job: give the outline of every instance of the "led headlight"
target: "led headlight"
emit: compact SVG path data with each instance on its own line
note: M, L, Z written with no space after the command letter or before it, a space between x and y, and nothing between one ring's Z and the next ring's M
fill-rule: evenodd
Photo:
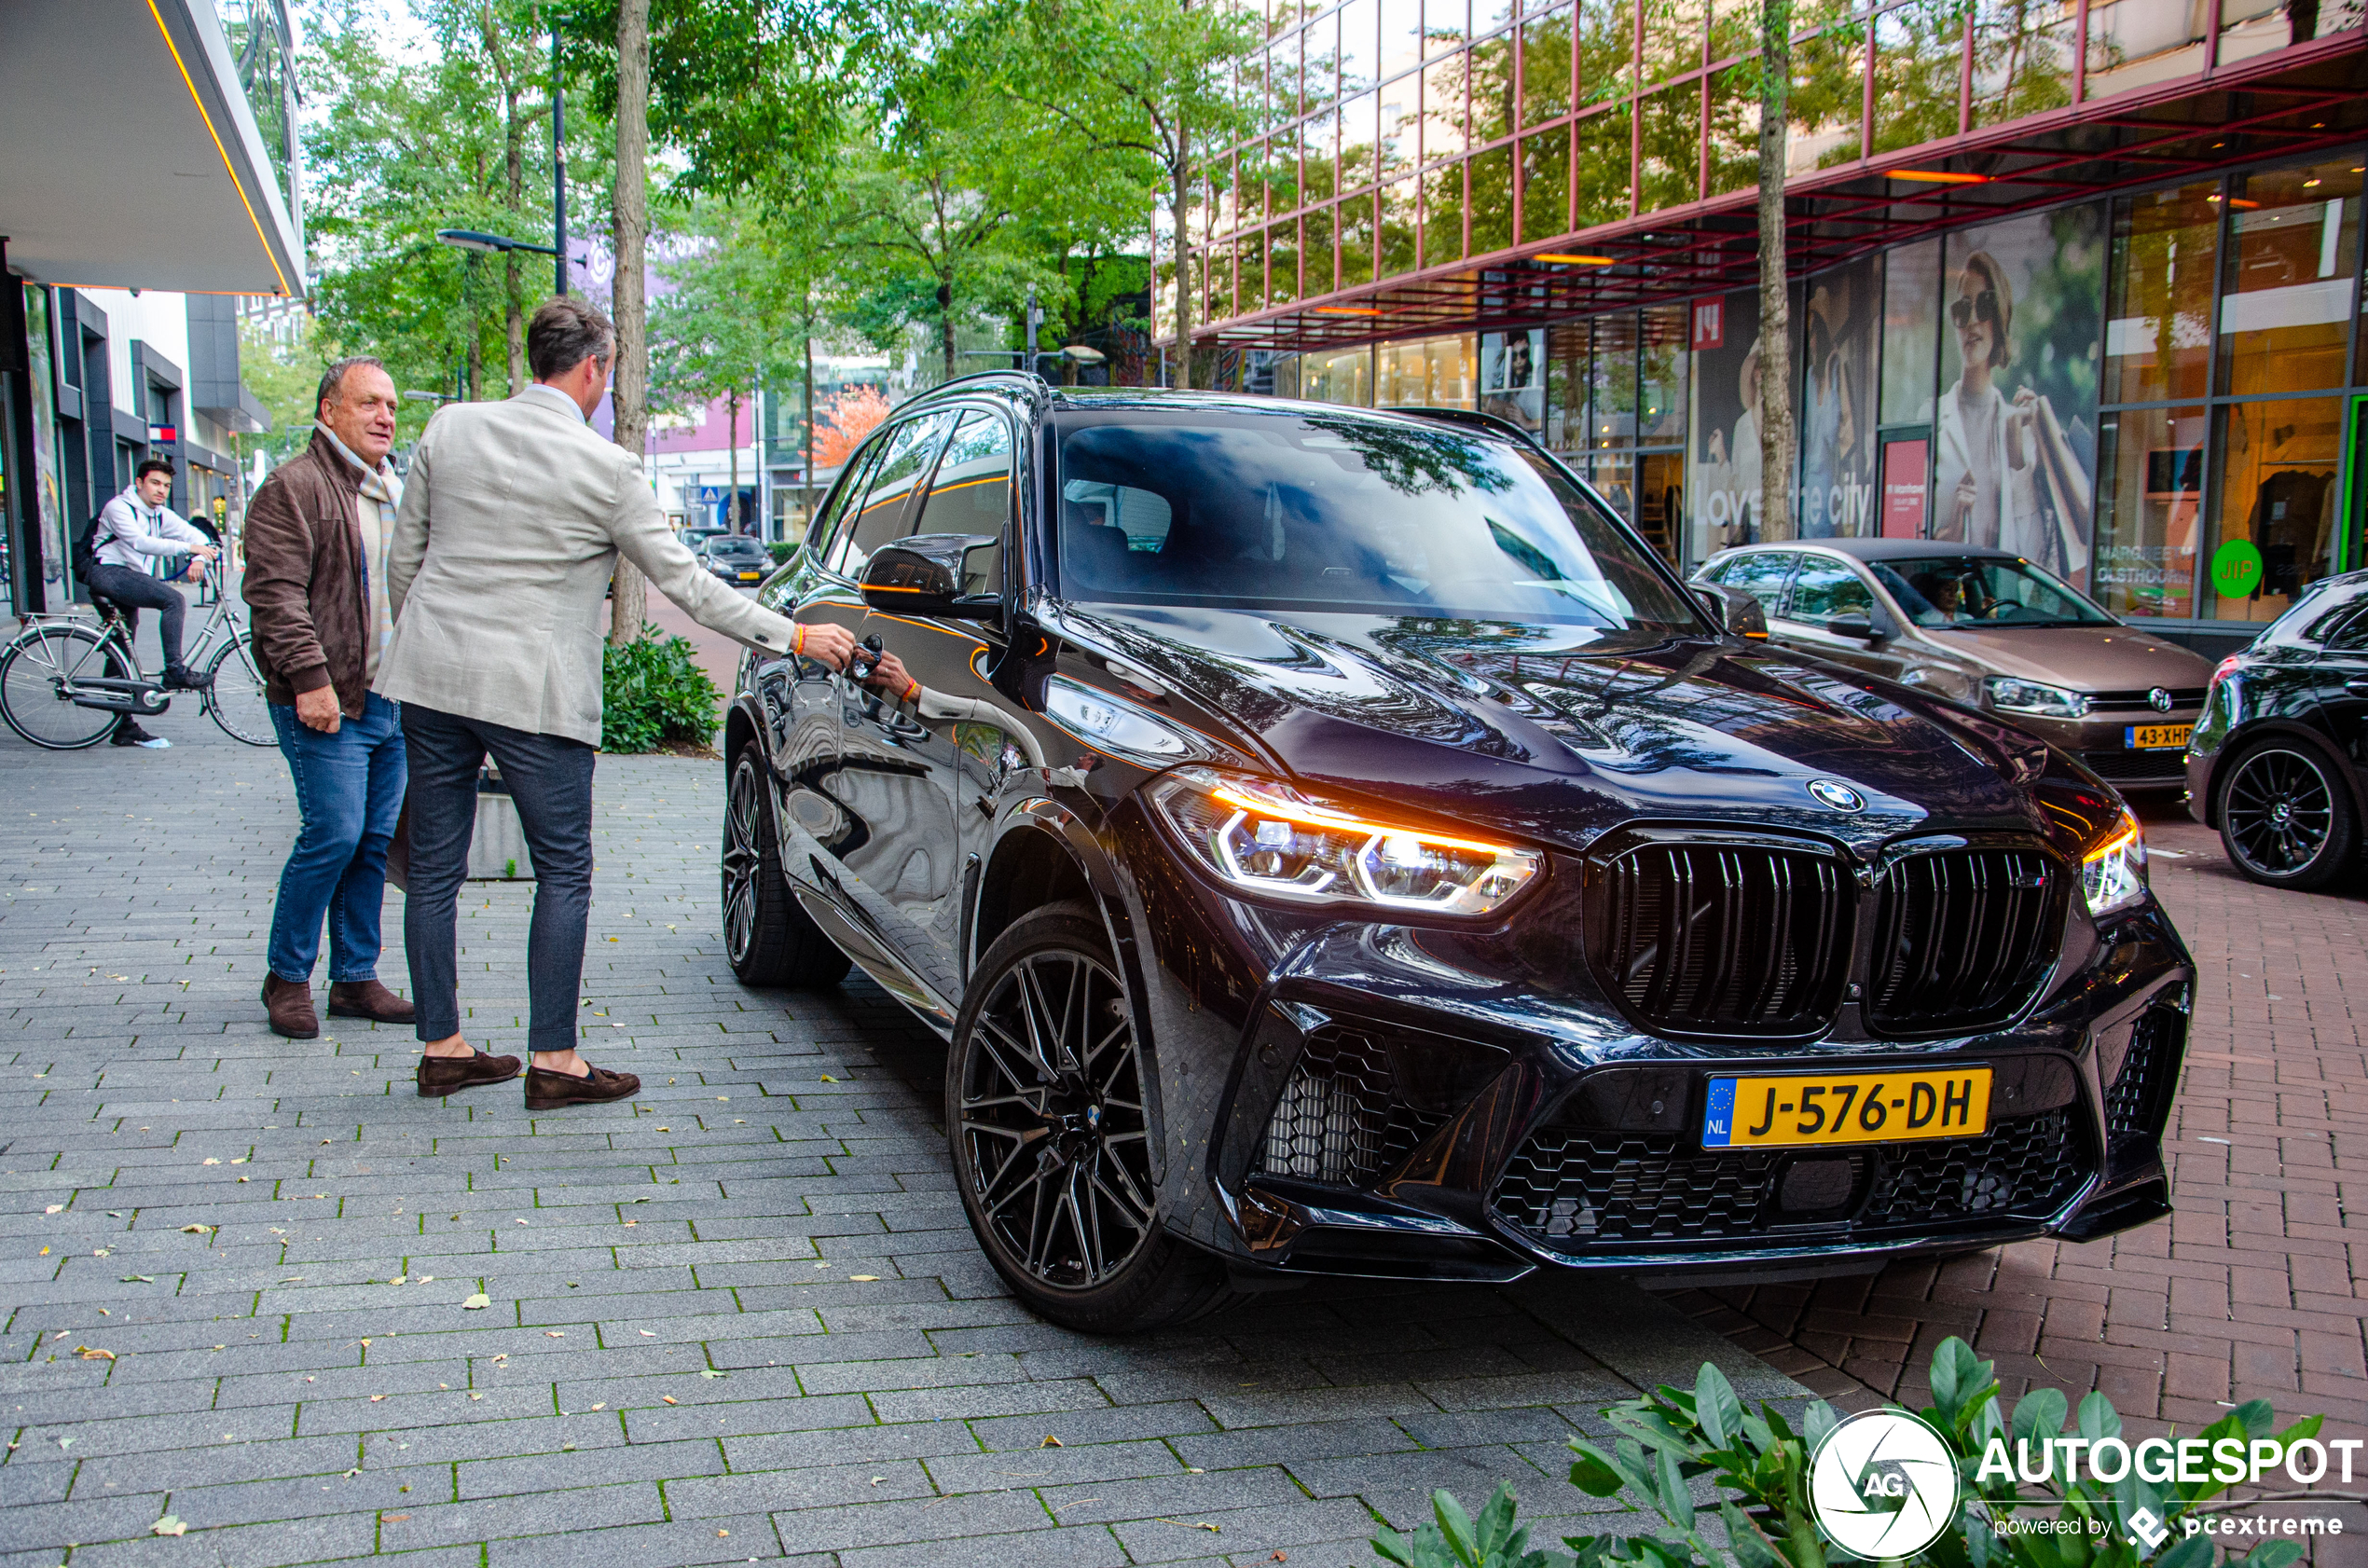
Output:
M2145 853L2141 831L2135 818L2126 811L2106 836L2084 855L2080 881L2090 915L2099 916L2136 904L2146 892Z
M1983 682L1991 707L1998 710L2056 719L2081 719L2088 713L2087 695L2048 684L2003 677L1989 677Z
M1248 891L1302 901L1360 903L1390 909L1464 915L1494 912L1539 873L1543 857L1530 850L1372 819L1323 804L1278 782L1192 767L1163 777L1150 792L1154 805L1205 867L1229 885Z

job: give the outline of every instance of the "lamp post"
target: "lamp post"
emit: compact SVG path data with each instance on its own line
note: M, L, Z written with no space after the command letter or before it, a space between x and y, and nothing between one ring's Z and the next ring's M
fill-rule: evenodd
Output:
M564 155L564 97L561 70L561 35L555 26L552 35L552 147L554 166L553 204L555 275L555 295L564 296L570 293L566 254L567 242L566 180Z

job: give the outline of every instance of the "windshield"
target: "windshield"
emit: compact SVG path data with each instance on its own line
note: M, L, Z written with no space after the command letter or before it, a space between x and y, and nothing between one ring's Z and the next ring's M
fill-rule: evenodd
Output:
M1579 490L1541 458L1488 434L1353 416L1130 411L1065 420L1060 433L1059 553L1064 593L1079 601L1386 613L1576 625L1659 639L1701 629L1687 601Z
M1944 629L1953 627L2103 626L2115 624L2109 614L2068 585L2030 563L2013 557L1921 556L1867 563L1879 582L1917 626Z

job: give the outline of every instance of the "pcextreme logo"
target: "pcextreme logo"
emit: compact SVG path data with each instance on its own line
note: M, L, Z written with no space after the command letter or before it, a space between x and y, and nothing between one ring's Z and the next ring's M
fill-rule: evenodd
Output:
M1809 1501L1817 1522L1834 1544L1857 1557L1876 1560L1909 1558L1937 1539L1956 1520L1961 1499L1961 1481L1950 1451L1936 1431L1921 1419L1899 1410L1863 1412L1843 1420L1820 1442L1810 1461Z

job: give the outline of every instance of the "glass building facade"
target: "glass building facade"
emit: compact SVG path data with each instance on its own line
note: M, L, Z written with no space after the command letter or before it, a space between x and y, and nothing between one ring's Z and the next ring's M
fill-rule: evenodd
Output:
M1275 392L1358 406L1472 407L1515 420L1568 459L1681 567L1743 539L1893 533L1999 544L2047 563L2116 611L2207 646L2278 614L2305 582L2361 564L2368 352L2361 328L2361 213L2368 155L2367 0L1827 0L1797 5L1787 187L1798 505L1791 519L1760 516L1756 7L1702 0L1352 0L1318 10L1272 0L1264 44L1237 68L1259 132L1208 159L1181 260L1194 297L1195 341L1271 371ZM1174 340L1175 235L1160 234L1161 331Z

